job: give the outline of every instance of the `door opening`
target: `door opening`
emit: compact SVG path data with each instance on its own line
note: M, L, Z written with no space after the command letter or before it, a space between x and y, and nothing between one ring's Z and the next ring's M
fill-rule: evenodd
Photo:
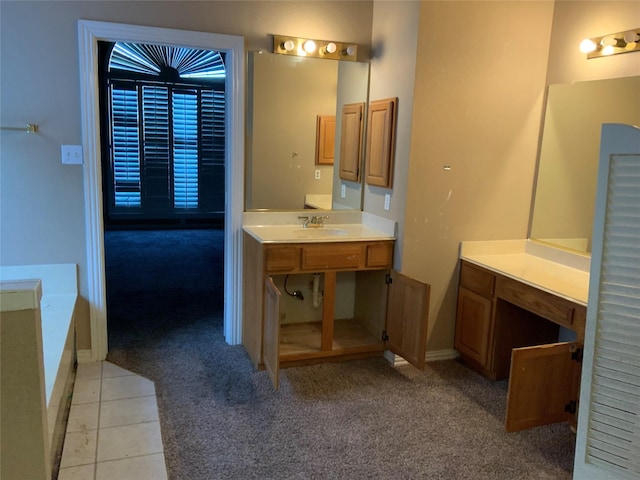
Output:
M243 64L244 46L242 37L120 24L80 20L78 24L79 34L80 74L83 139L85 154L84 176L87 267L86 277L88 288L87 297L90 307L91 347L90 360L105 360L108 348L107 336L104 252L104 218L101 190L102 183L99 121L99 97L97 79L98 55L98 41L117 42L133 42L180 46L224 52L227 60L228 75L225 81L227 117L225 121L225 155L224 286L224 334L227 344L237 344L241 342L241 222L244 193L244 81Z

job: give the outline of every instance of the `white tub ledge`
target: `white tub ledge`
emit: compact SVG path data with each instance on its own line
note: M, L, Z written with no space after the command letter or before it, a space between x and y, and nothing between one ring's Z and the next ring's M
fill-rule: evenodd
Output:
M75 313L78 295L77 282L77 267L75 264L0 266L0 309L3 335L1 340L2 362L0 375L3 407L10 404L15 411L2 411L3 429L3 438L22 438L24 442L1 444L3 471L8 474L13 469L24 472L25 468L44 473L49 479L55 457L62 445L65 428L64 421L69 404L76 361L75 336ZM32 422L37 421L26 434L24 427L24 421ZM14 429L18 430L14 434L5 436L5 428Z

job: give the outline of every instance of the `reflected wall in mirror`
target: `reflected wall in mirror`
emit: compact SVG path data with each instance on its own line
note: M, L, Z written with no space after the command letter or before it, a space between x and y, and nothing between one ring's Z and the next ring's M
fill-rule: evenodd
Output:
M548 91L530 230L530 238L585 252L590 252L596 190L601 127L603 123L618 123L640 125L640 76L552 85Z
M335 208L361 209L362 188L358 182L342 188L336 172L339 164L340 113L343 104L358 101L366 102L368 85L369 64L363 63L297 57L249 51L248 68L245 210L286 210L301 209L307 206L326 209ZM334 165L316 165L316 136L318 115L336 115ZM342 189L345 196L341 198Z

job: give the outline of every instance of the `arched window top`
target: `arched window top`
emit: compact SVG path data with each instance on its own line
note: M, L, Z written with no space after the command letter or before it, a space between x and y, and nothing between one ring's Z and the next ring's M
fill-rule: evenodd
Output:
M115 42L109 61L109 71L116 70L159 76L170 69L175 70L181 78L200 79L217 79L224 78L226 74L223 55L219 52L213 51L171 46Z

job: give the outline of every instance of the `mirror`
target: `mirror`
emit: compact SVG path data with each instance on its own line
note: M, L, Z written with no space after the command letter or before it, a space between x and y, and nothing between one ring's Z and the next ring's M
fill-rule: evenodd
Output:
M530 228L530 238L579 251L590 252L599 157L601 125L605 123L619 123L640 125L640 76L552 85L548 87L547 98L535 193Z
M294 210L306 207L328 209L361 209L363 189L361 183L341 180L338 175L342 105L359 102L367 102L369 75L369 63L297 57L249 51L248 58L247 126L245 184L245 210ZM316 140L318 116L335 115L334 164L316 164Z

